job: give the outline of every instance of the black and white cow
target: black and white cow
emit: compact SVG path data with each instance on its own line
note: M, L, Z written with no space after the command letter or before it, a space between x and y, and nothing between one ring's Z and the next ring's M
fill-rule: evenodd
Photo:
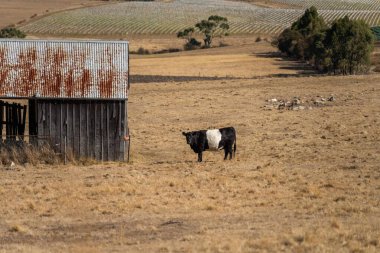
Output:
M202 162L202 152L206 150L219 150L224 149L225 154L224 159L226 160L229 153L229 159L232 159L232 152L236 153L236 130L232 127L228 127L226 128L194 131L190 132L185 132L181 133L186 137L187 144L189 144L191 148L194 152L198 154L198 162Z

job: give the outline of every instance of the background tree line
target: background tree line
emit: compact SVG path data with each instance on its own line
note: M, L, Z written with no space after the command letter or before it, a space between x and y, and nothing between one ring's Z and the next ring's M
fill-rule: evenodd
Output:
M316 7L311 7L305 11L304 15L292 24L290 28L285 29L274 43L280 51L294 58L307 61L316 67L315 68L323 72L346 75L349 74L363 73L368 72L370 65L370 55L374 47L374 36L370 28L364 21L356 20L350 20L348 16L334 21L331 25L327 25L323 19L318 13Z

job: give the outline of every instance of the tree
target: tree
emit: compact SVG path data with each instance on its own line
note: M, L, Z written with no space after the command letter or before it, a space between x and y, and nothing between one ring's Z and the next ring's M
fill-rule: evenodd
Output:
M229 26L227 18L216 15L215 15L208 17L208 20L203 20L199 22L195 25L196 29L197 27L202 34L203 32L205 47L207 48L211 47L212 42L215 35L217 31L221 31L221 34L227 35L227 32L229 28Z
M322 31L318 32L311 36L307 39L308 49L307 54L309 59L312 59L311 63L313 63L316 69L322 71L326 71L326 67L324 67L330 64L326 61L330 60L326 58L327 52L324 42L326 35L326 31L324 30L320 30Z
M313 6L305 10L305 12L297 21L292 24L291 29L296 31L302 35L302 39L299 39L297 45L295 46L296 50L295 55L299 59L311 61L315 61L316 55L321 45L318 41L324 33L327 28L327 26L323 19L318 13L317 9Z
M25 38L26 36L26 34L19 30L15 28L11 27L7 27L0 30L0 38Z
M193 34L195 31L194 27L189 27L191 28L187 28L182 31L178 32L177 35L178 38L182 38L186 40L186 43L184 47L187 50L191 50L195 48L200 47L201 43L194 38L193 35Z
M323 49L324 47L321 39L324 38L325 33L328 28L322 17L318 13L317 9L313 6L307 9L302 17L292 24L292 28L296 30L303 35L303 39L298 43L301 45L298 45L299 51L302 51L302 55L299 55L301 59L313 62L318 63L320 55L325 51Z
M299 58L296 52L300 50L296 49L298 44L301 39L302 41L302 36L298 31L287 28L280 34L277 40L277 46L280 51L290 57L295 57Z
M289 56L299 59L312 61L315 57L315 52L316 48L313 48L314 44L313 43L323 34L327 27L322 17L318 13L316 8L313 6L308 9L305 12L298 20L293 23L291 27L284 30L280 35L277 41L277 45L280 51L287 54Z
M374 42L375 40L370 28L364 21L350 20L348 16L345 17L334 21L331 27L326 33L326 37L324 41L326 49L326 56L330 59L330 63L327 67L330 72L345 74L354 74L360 72L365 72L369 69L370 63L370 54L374 47Z
M315 34L327 28L326 24L321 16L320 17L316 8L316 7L313 6L308 9L306 9L305 13L298 20L292 24L291 29L299 32L306 38Z
M182 38L185 39L189 44L190 40L194 37L192 36L195 30L193 27L189 27L191 28L187 28L182 31L180 31L177 33L177 37L180 38Z

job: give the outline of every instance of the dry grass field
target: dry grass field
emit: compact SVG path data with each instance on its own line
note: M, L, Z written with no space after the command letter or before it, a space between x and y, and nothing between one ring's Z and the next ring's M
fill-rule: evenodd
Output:
M132 143L130 163L96 163L92 161L67 165L31 164L0 167L0 252L155 252L159 253L176 252L380 252L380 75L342 77L326 76L279 77L309 73L301 63L283 59L264 41L256 43L254 37L229 37L224 42L233 46L187 52L157 55L133 55L131 59L131 74L198 78L172 82L132 83L128 109ZM231 161L224 161L222 152L206 152L202 163L196 163L196 156L186 144L181 131L214 128L234 125L237 131L237 156ZM152 51L181 46L182 41L167 37L134 36L129 38L132 51L142 47ZM270 99L291 99L298 96L308 106L303 110L281 110L265 107ZM49 1L59 7L88 1ZM20 18L10 8L4 24ZM313 101L334 96L334 101L314 105ZM3 13L6 6L16 2L0 0ZM43 0L32 3L45 3L36 9L50 9ZM373 56L375 62L379 63L379 48ZM37 11L24 10L28 17ZM271 1L258 1L265 5ZM212 80L201 80L208 76Z
M305 66L297 62L285 60L279 56L267 41L255 42L256 37L249 37L245 36L239 37L234 36L230 38L224 38L223 43L234 46L226 47L219 47L206 50L198 50L166 54L140 55L132 55L131 60L131 75L151 75L205 77L234 77L247 78L282 74L285 75L291 75L312 72L305 70ZM153 50L159 49L161 45L156 41L147 39L144 41L131 40L131 50L135 50L140 46ZM182 40L174 40L178 45L171 45L176 48L180 48ZM214 45L218 45L218 40Z
M4 27L10 25L22 24L33 19L41 17L51 13L63 10L73 9L104 4L104 1L98 0L0 0L0 17L1 15L0 23L0 27Z
M131 162L94 164L89 161L84 165L49 165L4 167L0 169L0 252L281 252L380 252L380 125L380 75L336 77L247 78L219 80L150 83L132 83L129 105L129 120L132 137ZM175 57L171 55L137 57L131 60L131 74L163 74L183 75L186 69L195 75L199 71L223 77L223 70L236 69L236 77L246 76L237 70L242 67L254 76L283 73L294 63L276 57L260 57L260 53L270 53L270 47L258 43L248 50L245 46L231 47L179 54ZM196 163L196 156L186 144L181 131L212 128L233 125L237 131L237 156L231 161L224 161L222 152L205 152L203 163ZM297 111L265 108L268 99L292 99L295 95L313 108ZM336 99L332 102L325 102L325 106L316 106L310 101L332 96ZM224 63L234 57L239 59L235 67ZM202 62L196 71L191 68L198 60ZM220 68L209 69L212 64Z

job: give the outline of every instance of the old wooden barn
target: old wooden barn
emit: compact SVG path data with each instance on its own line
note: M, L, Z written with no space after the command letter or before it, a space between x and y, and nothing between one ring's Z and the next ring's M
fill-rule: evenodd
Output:
M5 40L0 40L0 123L1 143L27 140L31 143L38 146L48 142L56 151L62 154L70 153L78 157L88 157L103 161L114 160L125 160L128 143L127 105L129 86L129 66L128 43L123 41L62 41L40 40Z

